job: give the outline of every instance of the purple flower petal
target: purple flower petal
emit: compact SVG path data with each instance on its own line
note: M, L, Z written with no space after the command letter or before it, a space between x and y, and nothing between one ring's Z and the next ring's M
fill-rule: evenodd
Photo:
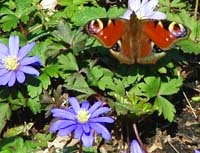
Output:
M23 72L19 71L17 71L16 74L17 80L19 83L23 83L25 80L25 76Z
M72 125L75 125L75 122L73 121L67 120L69 121L63 120L58 120L54 122L50 127L49 131L52 133L57 131L57 130L65 128Z
M13 55L17 57L18 56L19 46L19 37L17 36L10 36L9 41L9 51L11 55Z
M101 114L109 112L111 110L107 107L102 107L96 110L96 111L91 114L91 118L101 115Z
M7 69L1 68L0 69L0 77L4 75L9 72Z
M21 66L20 65L19 70L25 73L37 76L39 76L39 72L34 68L30 66Z
M200 151L196 149L195 148L194 153L200 153Z
M120 17L121 18L125 19L130 20L131 15L133 12L132 11L128 9L125 13L123 13L125 14Z
M16 76L15 72L12 72L10 78L9 83L8 81L8 86L11 87L13 86L16 80Z
M41 62L38 56L33 56L35 57L27 57L23 58L20 62L20 65L24 65L22 66L32 64L38 62L36 63L41 63Z
M0 85L6 85L9 81L12 74L12 72L11 71L7 71L9 72L5 74L0 77Z
M163 13L158 11L154 11L151 15L149 15L147 19L151 19L160 20L166 19L166 15Z
M92 146L93 142L93 134L91 131L89 134L83 133L82 138L83 145L86 147L88 147Z
M74 132L74 137L79 140L80 140L83 133L83 129L82 126L77 126L77 127Z
M91 114L95 111L100 107L102 106L102 102L99 101L97 102L88 110L90 113Z
M68 100L71 105L73 109L76 113L77 114L80 109L80 105L78 101L75 97L71 97L69 98L68 99Z
M54 117L67 119L71 120L75 120L76 117L75 114L72 113L68 111L61 109L55 108L50 111L52 112Z
M133 140L131 144L131 153L144 153L144 152L141 148L136 140Z
M158 11L154 11L154 8L155 10L157 3L158 5L158 0L129 0L128 3L128 8L127 10L122 17L122 18L127 19L129 20L131 16L132 13L136 14L137 18L140 19L157 19L155 20L165 19L166 17L167 16L163 13Z
M89 102L88 101L84 101L81 105L81 109L82 108L86 110L88 110L90 106Z
M97 133L106 140L110 140L111 138L111 136L109 132L102 124L98 123L90 123L90 125L92 128L93 129L94 129L96 133Z
M66 136L70 134L76 127L76 125L72 125L72 126L67 127L63 129L60 129L58 133L59 136Z
M7 46L3 45L5 44L0 43L0 59L4 59L8 54L8 50Z
M158 4L158 0L151 0L146 3L146 8L151 9L151 10L155 9L156 5Z
M113 123L114 121L112 118L108 117L99 117L95 118L91 118L90 121L91 122L97 122L102 123L100 122L105 123Z
M82 124L82 127L85 133L89 133L90 132L90 128L88 123L84 123L86 124Z
M20 60L24 58L32 49L35 45L35 43L33 42L30 44L28 44L21 48L19 51L18 57Z

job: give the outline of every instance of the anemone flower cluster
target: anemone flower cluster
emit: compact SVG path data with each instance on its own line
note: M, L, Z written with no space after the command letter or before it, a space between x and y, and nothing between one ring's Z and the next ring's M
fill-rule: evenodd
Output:
M159 20L167 18L165 17L167 16L163 13L159 11L154 11L154 10L156 7L158 3L158 0L129 0L128 3L128 8L127 10L121 18L124 18L129 20L132 13L136 14L137 18L140 19L154 19Z
M71 105L72 106L66 109L56 108L55 108L51 110L53 117L57 118L57 122L56 120L50 127L50 132L52 133L58 131L58 135L61 136L65 136L70 135L73 131L74 133L74 137L79 140L81 140L83 144L86 147L91 147L94 141L94 131L106 140L110 140L111 136L104 124L107 123L113 123L114 121L111 117L107 117L103 116L101 116L111 110L107 107L103 107L101 101L97 101L94 105L90 107L90 103L87 101L85 101L80 105L77 99L73 97L72 97L68 99L68 100Z
M23 83L25 80L25 73L37 76L39 75L39 73L36 69L29 65L34 64L41 64L39 57L35 56L31 57L26 57L27 54L31 51L35 44L34 42L28 44L21 48L19 48L19 44L20 44L18 36L10 36L9 40L9 44L8 47L2 43L0 43L0 85L4 85L8 84L9 87L13 86L17 80L19 83Z

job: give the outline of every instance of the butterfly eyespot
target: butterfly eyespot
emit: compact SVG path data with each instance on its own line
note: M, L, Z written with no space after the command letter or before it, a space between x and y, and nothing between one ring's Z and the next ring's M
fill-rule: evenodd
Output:
M118 41L118 42L114 44L112 48L111 48L113 51L120 52L121 48L121 41Z
M161 48L154 44L153 49L154 54L155 53L160 53L164 51L161 49Z
M187 30L182 24L178 24L174 22L172 22L169 26L169 28L168 28L171 33L177 38L185 37L187 34Z
M97 20L93 20L88 23L86 28L89 33L92 34L96 34L100 32L103 28L104 27L102 21L99 19L95 19Z

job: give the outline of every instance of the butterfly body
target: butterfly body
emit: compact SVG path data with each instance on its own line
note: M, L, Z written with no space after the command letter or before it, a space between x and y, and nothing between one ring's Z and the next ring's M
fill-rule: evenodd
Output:
M188 29L184 25L173 22L162 20L164 21L154 20L139 20L134 13L132 14L130 20L120 18L116 19L98 19L90 21L86 24L86 30L88 34L94 37L99 40L104 47L109 48L110 53L122 63L127 64L132 64L136 63L145 64L153 64L157 62L161 57L165 56L166 52L165 51L169 49L178 41L187 37L189 33Z

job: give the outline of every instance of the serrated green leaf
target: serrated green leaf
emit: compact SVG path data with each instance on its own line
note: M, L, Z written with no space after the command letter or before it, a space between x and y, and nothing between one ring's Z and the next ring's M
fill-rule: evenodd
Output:
M129 76L131 75L128 76L123 78L122 82L123 82L124 87L127 87L132 84L137 80L138 76Z
M53 77L58 78L59 76L59 66L54 64L53 66L53 64L51 65L46 66L44 70L46 74L47 73L50 77Z
M27 81L28 85L27 86L28 95L32 98L38 97L42 92L42 88L41 81L39 79L33 78L35 79L31 79Z
M0 133L1 133L8 120L10 119L11 115L12 111L11 113L11 109L8 103L0 103Z
M5 31L6 33L6 31L10 31L12 28L16 28L17 27L18 19L16 16L12 15L5 15L7 16L3 16L0 21L0 22L2 25L1 26L4 32Z
M65 22L66 21L60 20L62 21L59 21L57 28L57 30L53 31L52 34L53 36L59 40L60 40L66 43L71 45L73 41L73 32L72 32L70 24Z
M168 100L161 96L157 96L155 100L154 105L155 109L157 109L159 113L159 115L163 114L164 118L168 120L170 122L172 122L174 120L174 116L176 111L174 105L169 102Z
M39 77L40 81L41 79L41 84L44 89L47 89L50 84L51 83L50 78L46 73L42 73Z
M0 14L3 15L11 15L15 16L15 12L14 12L9 9L5 7L4 7L0 9Z
M107 13L109 18L118 18L118 17L123 15L125 11L125 9L121 8L113 7L109 9Z
M146 96L151 98L157 95L159 90L161 81L160 78L156 77L151 76L153 77L148 77L144 78L144 83L142 83L138 84L138 86L143 94L146 95Z
M95 93L95 91L94 91L90 88L89 87L86 81L85 82L85 78L80 74L78 73L74 73L70 75L66 81L67 83L63 86L70 90L74 90L79 92L84 93L88 95L91 95Z
M70 52L65 56L66 55L61 55L58 57L58 61L61 65L60 64L60 68L67 71L71 70L72 71L77 71L79 70L75 56L71 53Z
M197 55L200 54L200 43L197 43L191 40L183 40L177 43L177 44L181 46L183 51L183 52L188 53L193 53Z
M99 8L95 7L85 7L81 9L76 11L74 15L73 15L71 19L77 27L78 26L83 26L90 20L98 18L105 18L107 15L105 8L97 7Z
M161 82L161 83L158 95L171 95L176 93L180 90L180 86L181 87L183 83L183 79L179 77L180 78L174 79L172 79L167 82Z
M34 99L30 98L29 97L27 104L27 105L34 114L40 113L41 111L41 104L37 98Z

